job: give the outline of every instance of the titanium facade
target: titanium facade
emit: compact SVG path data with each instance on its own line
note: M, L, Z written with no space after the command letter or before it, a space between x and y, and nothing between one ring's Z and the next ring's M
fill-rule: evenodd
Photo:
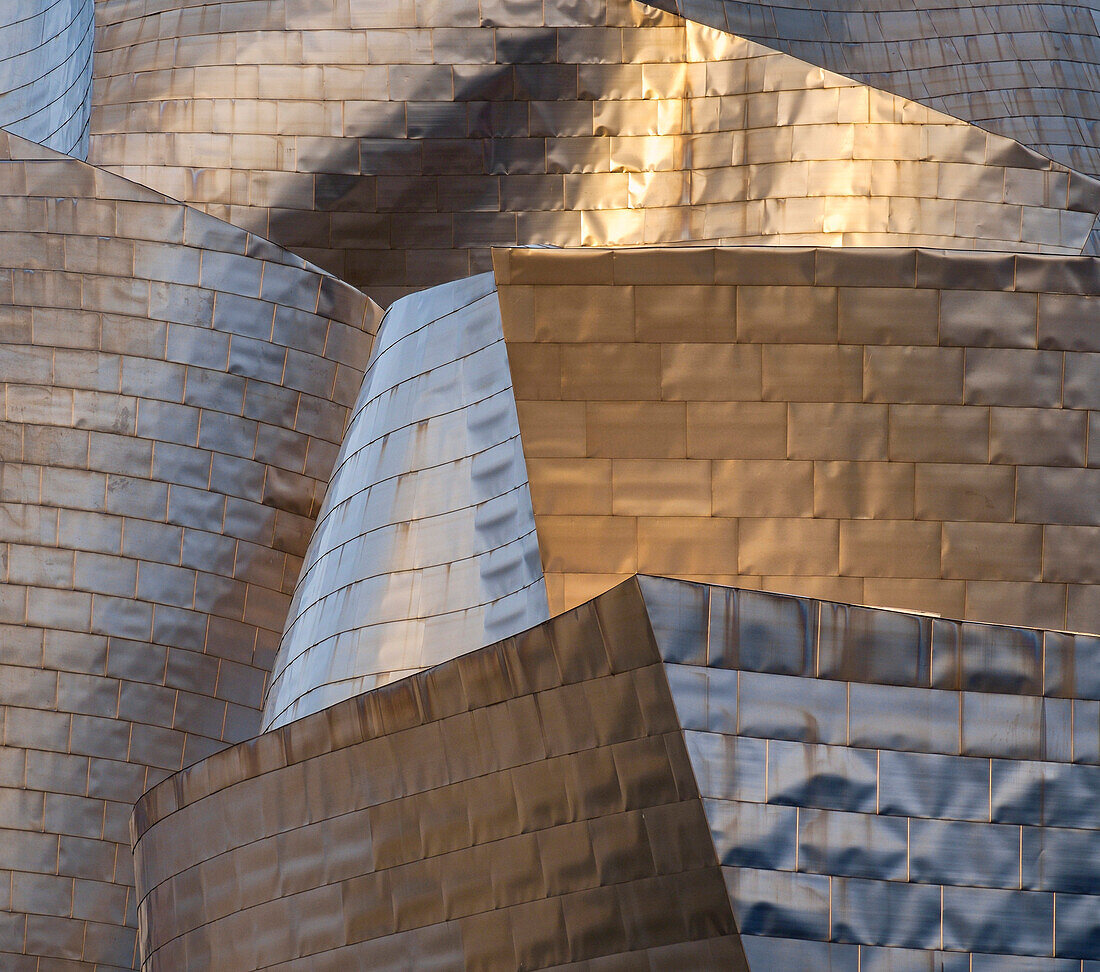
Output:
M392 967L407 962L419 967L486 969L545 968L613 956L635 968L745 968L727 897L664 676L634 586L508 641L342 703L225 752L146 795L134 816L144 969L215 968L347 969Z
M88 153L92 79L92 58L94 35L94 0L12 0L0 12L0 126L8 131L66 154L84 158Z
M405 298L392 305L380 328L371 361L300 576L266 700L264 726L268 729L547 620L547 603L497 297L491 274L486 274Z
M1090 7L1010 3L890 10L884 0L791 13L766 0L675 13L623 0L380 0L32 0L0 22L0 121L79 152L90 107L94 167L0 132L0 966L25 970L391 966L932 969L1088 972L1099 962L1095 799L1100 761L1097 636L1055 630L1100 631L1100 352L1096 247L1100 189L1094 157L1096 30ZM122 824L135 800L136 891ZM88 102L88 27L97 17L94 91ZM395 302L371 351L379 308L341 276L385 303ZM962 618L953 621L836 601L882 604Z
M0 132L0 189L6 221L0 228L0 374L2 479L0 483L0 695L3 735L0 757L0 843L5 879L0 897L0 967L16 970L63 962L71 969L131 968L135 960L135 905L126 823L134 800L155 781L259 730L262 697L298 569L369 349L377 308L361 294L264 240L85 164Z
M1088 794L1100 783L1100 707L1095 676L1100 639L1053 632L970 623L642 577L641 584L748 960L753 969L1089 969L1100 954L1097 842L1100 814Z
M1100 260L904 249L668 248L497 251L499 300L482 278L427 291L392 306L364 390L280 647L264 725L279 724L540 621L571 608L638 571L991 621L1100 631L1100 471L1095 448L1100 331L1093 324L1100 295ZM469 309L439 317L476 296Z
M267 3L129 0L100 4L91 160L273 239L387 302L403 293L487 269L490 244L633 245L691 241L936 246L1080 252L1100 207L1097 184L1012 141L740 38L625 0L488 4L401 0L271 0Z
M920 250L788 249L766 247L501 252L498 273L506 338L552 616L637 571L934 612L961 618L1100 632L1100 460L1097 455L1100 262L1090 259Z
M552 968L612 955L631 968L746 968L773 969L826 965L831 968L1087 969L1100 955L1095 849L1100 819L1090 794L1100 775L1100 690L1096 638L941 620L926 616L651 578L638 578L533 630L305 718L213 757L144 795L133 817L145 970L193 967L316 969L413 964L473 968Z
M787 0L661 0L653 5L750 39L882 89L893 92L1018 141L1083 173L1100 173L1100 150L1093 131L1100 116L1100 41L1095 4L1084 2L1037 3L996 0L956 3L927 0L812 0L796 3Z

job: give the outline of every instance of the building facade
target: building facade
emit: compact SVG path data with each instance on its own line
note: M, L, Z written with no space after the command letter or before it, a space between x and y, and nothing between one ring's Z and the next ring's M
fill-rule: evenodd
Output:
M1085 972L1100 964L1100 682L1100 307L1097 21L1089 5L716 2L337 0L35 0L0 19L0 877L0 966L15 970L431 968L982 970Z

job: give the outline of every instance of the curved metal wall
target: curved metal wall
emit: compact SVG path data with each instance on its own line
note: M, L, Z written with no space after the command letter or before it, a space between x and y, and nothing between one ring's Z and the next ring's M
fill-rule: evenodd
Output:
M0 127L63 153L84 158L88 153L92 79L92 57L94 37L94 0L20 0L6 4L0 12Z
M135 861L139 876L142 955L144 972L199 968L307 972L360 968L525 969L592 967L747 970L679 726L635 583L513 640L479 651L281 727L213 758L143 796L134 815Z
M491 273L405 298L391 306L379 330L373 355L298 582L265 705L264 728L272 728L537 624L547 619L547 604L497 298Z
M735 33L884 90L891 91L1009 137L1082 172L1100 174L1100 146L1094 133L1100 114L1100 39L1094 2L1033 3L1026 0L978 0L959 4L934 0L812 0L795 3L788 0L657 0L654 5L697 21Z
M837 969L1002 969L1089 970L1100 956L1096 788L1100 780L1100 638L967 622L642 576L522 635L330 708L210 758L142 796L133 819L145 971L203 968L314 970L429 965L446 968L576 968L581 962L630 969L746 969Z
M487 269L489 244L613 245L693 241L945 246L1080 252L1100 207L1096 184L1011 141L739 38L626 0L595 0L579 10L571 4L458 4L284 0L257 2L99 3L91 160L276 240L387 302L404 292Z
M664 249L502 251L498 271L506 339L552 617L637 571L983 620L1100 632L1100 478L1096 446L1100 405L1100 261L1093 259L948 251L684 247Z
M0 458L0 606L2 737L0 749L0 865L8 876L0 893L0 964L7 968L129 969L135 960L135 907L127 825L132 804L148 785L259 729L261 700L298 569L368 354L377 308L360 293L263 240L108 173L0 132L0 335Z

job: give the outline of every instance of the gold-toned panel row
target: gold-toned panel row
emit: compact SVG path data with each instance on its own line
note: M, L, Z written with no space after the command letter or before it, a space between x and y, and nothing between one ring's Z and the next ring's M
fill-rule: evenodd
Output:
M635 571L701 578L979 619L1100 630L1100 563L1094 554L1100 526L1100 461L1089 437L1097 431L1100 338L1093 327L1100 275L1094 260L936 253L682 248L672 250L498 251L497 269L504 323L552 615Z
M1100 206L1097 184L1008 139L736 37L626 0L480 6L391 0L380 5L274 0L265 4L168 2L99 5L92 160L287 245L388 303L398 294L487 269L491 244L618 245L693 241L938 246L1081 252Z
M863 0L859 5L785 0L757 0L715 3L704 0L660 0L656 6L756 41L863 82L896 93L1017 140L1065 164L1089 173L1100 173L1100 151L1091 128L1100 111L1096 93L1100 48L1094 12L1087 4L991 0L897 3L892 0Z

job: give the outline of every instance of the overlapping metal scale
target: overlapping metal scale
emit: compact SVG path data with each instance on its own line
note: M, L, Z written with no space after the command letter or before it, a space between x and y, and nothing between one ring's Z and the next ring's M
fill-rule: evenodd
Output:
M932 246L1080 252L1100 207L1096 184L1014 141L739 37L626 0L438 4L435 0L271 0L265 3L132 0L100 4L91 159L288 246L387 303L398 295L487 269L490 244L623 245L699 241Z
M1100 148L1093 132L1100 115L1100 35L1095 4L1087 2L1034 3L1027 0L977 0L964 3L936 0L747 0L658 0L654 5L686 17L743 36L863 82L900 95L1014 139L1062 163L1088 173L1100 174Z
M10 0L0 11L0 127L68 155L84 158L88 153L92 79L92 58L94 35L94 0Z
M5 879L0 899L0 968L130 969L136 961L136 919L128 824L133 803L153 782L259 730L262 696L305 547L368 355L378 309L362 294L260 238L83 163L0 132L0 397L4 409L0 426L0 712L0 842Z
M1100 637L980 624L748 591L640 577L642 587L750 967L765 970L784 968L1088 969L1100 957L1099 808L1092 796L1100 782Z
M385 317L298 583L265 705L265 728L273 727L537 624L549 615L497 297L491 273L405 297L393 305Z
M1100 958L1096 787L1100 778L1100 638L986 624L642 576L521 635L346 701L215 756L142 796L133 819L145 971L205 965L238 969L392 967L408 962L452 968L574 968L583 961L633 968L780 969L1087 969Z

